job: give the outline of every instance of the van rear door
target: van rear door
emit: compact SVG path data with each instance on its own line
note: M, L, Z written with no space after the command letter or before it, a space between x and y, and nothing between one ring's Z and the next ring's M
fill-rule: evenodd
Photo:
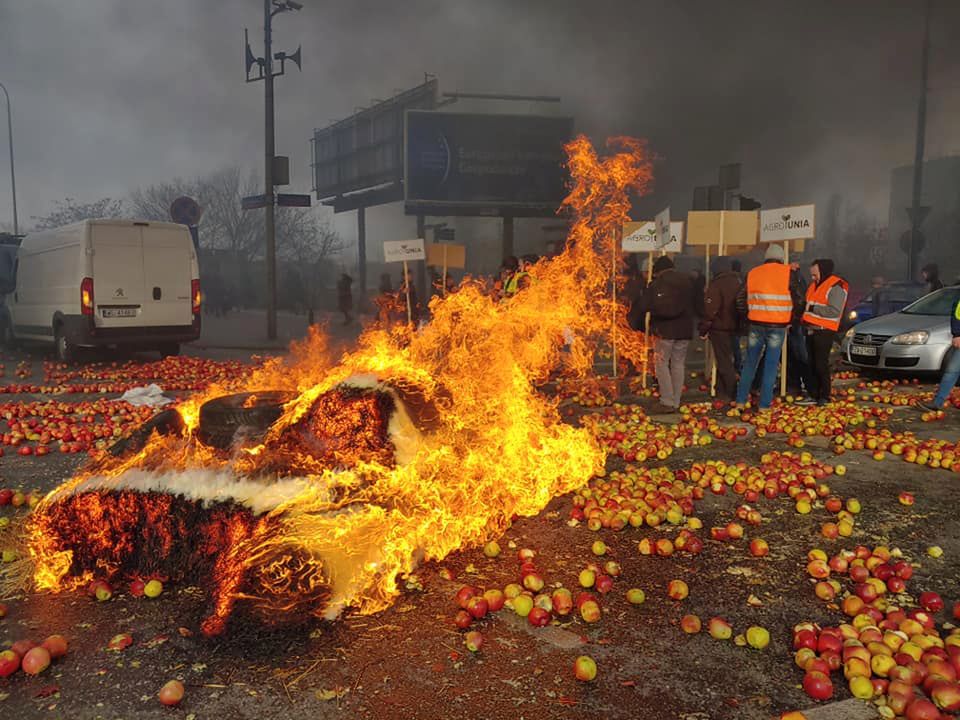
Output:
M141 314L144 301L144 264L141 228L132 224L96 223L91 228L91 241L93 252L92 266L94 283L95 321L97 326L108 327L136 327L142 325Z
M152 225L143 228L143 263L145 300L143 306L143 325L160 326L190 326L193 320L191 289L193 275L194 253L192 239L186 226Z

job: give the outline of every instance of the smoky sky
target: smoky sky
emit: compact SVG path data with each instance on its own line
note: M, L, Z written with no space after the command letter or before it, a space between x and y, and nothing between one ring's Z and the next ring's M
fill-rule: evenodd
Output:
M622 134L646 137L659 157L654 194L644 200L644 211L668 204L687 210L694 185L715 183L718 164L743 162L743 190L766 205L823 202L835 192L885 223L891 168L912 163L924 0L589 0L302 0L305 10L275 18L275 52L303 48L303 70L277 79L277 153L290 155L294 191L310 190L309 141L312 131L398 90L422 83L424 71L438 75L442 90L558 95L564 100L559 107L520 103L490 107L510 111L573 114L578 129L596 139ZM262 2L251 0L0 0L0 79L12 94L20 223L49 210L54 200L68 196L84 200L123 195L138 186L211 172L229 164L262 167L263 87L244 83L242 32L248 26L255 54L262 54ZM960 2L935 0L931 37L928 156L960 152L960 43ZM0 135L0 226L11 222L5 134Z

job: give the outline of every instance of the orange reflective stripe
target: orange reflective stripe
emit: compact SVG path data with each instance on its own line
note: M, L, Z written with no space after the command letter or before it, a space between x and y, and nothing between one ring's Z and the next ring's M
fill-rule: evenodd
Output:
M787 325L791 319L793 311L793 303L789 288L790 276L790 268L780 263L766 263L751 270L747 277L747 291L748 319L757 322Z

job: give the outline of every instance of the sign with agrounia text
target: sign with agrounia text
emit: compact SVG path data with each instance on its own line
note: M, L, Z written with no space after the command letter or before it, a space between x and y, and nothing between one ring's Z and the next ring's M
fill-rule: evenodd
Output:
M424 241L421 237L416 239L397 241L384 241L384 262L396 262L426 260Z
M760 211L760 242L776 242L790 240L813 239L815 235L815 205L793 206Z
M623 252L630 252L634 253L662 251L668 253L678 253L682 252L685 223L681 221L670 222L670 241L663 247L659 247L656 225L655 221L624 223L622 246Z

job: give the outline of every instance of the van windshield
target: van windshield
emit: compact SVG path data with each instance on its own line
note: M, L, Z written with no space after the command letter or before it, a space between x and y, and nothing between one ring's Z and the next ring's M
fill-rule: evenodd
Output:
M951 315L960 295L960 287L947 287L927 295L902 310L903 314L938 316L947 316Z

